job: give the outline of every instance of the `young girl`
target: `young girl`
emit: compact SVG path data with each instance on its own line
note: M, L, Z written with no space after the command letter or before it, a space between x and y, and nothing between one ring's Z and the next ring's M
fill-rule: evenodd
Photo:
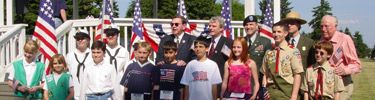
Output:
M8 79L9 79L8 84L8 85L14 89L14 93L15 99L23 99L27 98L34 99L40 99L42 98L42 94L41 92L44 82L42 79L42 77L44 70L44 64L40 62L36 61L36 55L39 49L40 45L38 40L33 40L29 39L25 44L23 50L24 48L24 58L21 60L17 61L13 63L13 69L11 69ZM19 84L17 84L18 82L19 80Z
M72 99L74 95L74 91L72 78L70 74L66 74L65 72L67 69L67 65L64 57L60 54L55 54L57 55L52 56L51 61L49 64L49 66L50 68L53 73L45 77L46 83L43 87L44 91L43 99L46 100L50 100L48 99L55 100L70 100Z
M244 99L248 100L249 99L254 100L256 96L255 93L257 93L259 89L259 85L257 71L257 67L255 62L249 58L248 53L248 47L246 41L246 39L242 37L239 37L234 39L231 49L231 54L229 58L226 62L224 68L223 84L222 85L221 98L231 98ZM251 88L251 77L253 78L254 82L254 90L252 93Z

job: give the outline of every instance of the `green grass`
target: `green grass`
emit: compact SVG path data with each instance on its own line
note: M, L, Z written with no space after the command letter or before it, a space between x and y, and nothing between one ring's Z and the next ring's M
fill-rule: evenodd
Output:
M352 96L352 100L375 100L375 60L365 59L360 59L362 64L362 69L360 73L353 75L352 76L354 83L354 92Z

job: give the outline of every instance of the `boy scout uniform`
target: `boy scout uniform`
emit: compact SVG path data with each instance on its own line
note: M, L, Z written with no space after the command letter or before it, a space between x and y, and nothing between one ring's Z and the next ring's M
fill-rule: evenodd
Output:
M342 78L333 72L334 68L334 66L330 65L328 61L327 61L321 66L320 67L317 63L308 67L306 71L306 74L302 84L301 83L301 88L304 92L305 91L309 92L310 98L310 99L317 100L315 99L322 100L333 100L334 98L334 93L340 92L345 90L345 86L344 86ZM319 70L321 70L322 81L321 83L317 80L319 80ZM322 91L323 93L323 94L321 93ZM315 95L318 94L318 96Z
M300 51L296 48L284 42L284 43L280 44L280 46L275 48L276 49L267 51L264 57L262 66L261 71L264 75L267 75L267 82L268 86L267 89L269 93L271 100L288 100L291 98L293 89L294 74L298 74L303 72L303 67L301 59ZM271 72L268 72L268 68L269 70ZM273 77L272 79L269 77Z

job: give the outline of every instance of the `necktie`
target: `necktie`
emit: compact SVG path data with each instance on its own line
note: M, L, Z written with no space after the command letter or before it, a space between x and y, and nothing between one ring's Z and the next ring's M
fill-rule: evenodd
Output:
M252 42L250 38L248 39L249 43L248 47L250 50L250 48L252 44Z
M211 58L214 51L215 46L214 48L215 45L215 41L213 40L211 44L211 47L209 52L209 56L207 57Z
M115 57L118 53L120 49L119 47L115 52L116 53L112 56L108 49L106 50L110 58L110 64L112 64L113 59L114 61L114 65L117 72L117 61Z
M316 100L318 100L319 95L318 97L319 86L320 87L321 97L323 97L323 85L322 81L323 83L323 78L321 70L321 68L319 68L318 71L318 76L316 84L316 88L315 95Z
M179 37L176 37L177 41L176 42L178 48L179 45Z
M86 53L85 56L85 57L82 62L79 61L76 54L74 53L76 61L79 63L77 69L77 75L76 75L79 83L80 68L82 65L83 67L83 71L85 68L85 67L84 63L89 54L90 53Z
M294 43L295 45L295 40L293 38L291 41L291 45L295 46Z

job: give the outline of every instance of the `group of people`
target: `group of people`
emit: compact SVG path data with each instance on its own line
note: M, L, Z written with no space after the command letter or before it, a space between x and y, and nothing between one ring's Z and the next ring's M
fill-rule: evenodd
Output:
M185 32L186 20L183 16L176 16L172 18L171 26L172 34L163 37L160 41L156 59L154 63L148 59L152 52L150 43L137 41L133 46L135 58L130 61L127 50L117 43L119 34L118 27L111 25L105 29L107 43L96 41L90 46L90 37L87 31L79 29L75 35L77 49L65 56L59 54L53 55L49 64L52 74L44 75L45 65L35 60L39 45L37 40L28 40L24 47L24 59L13 63L13 67L8 78L8 85L14 89L14 95L16 100L31 99L67 99L92 100L109 99L116 100L120 99L133 100L214 100L218 98L225 99L243 99L250 100L259 99L286 100L309 99L320 100L341 99L348 100L353 92L353 82L350 75L361 72L361 64L357 56L353 42L349 36L337 31L337 20L334 16L328 15L324 16L321 22L322 39L316 44L312 39L300 34L299 30L306 21L300 18L299 13L292 11L283 19L273 25L272 30L274 45L269 39L257 34L259 28L257 16L251 15L247 16L243 22L244 30L247 35L243 37L237 37L233 40L222 35L225 24L223 19L217 15L209 20L209 36L193 36ZM268 91L269 95L259 94Z

